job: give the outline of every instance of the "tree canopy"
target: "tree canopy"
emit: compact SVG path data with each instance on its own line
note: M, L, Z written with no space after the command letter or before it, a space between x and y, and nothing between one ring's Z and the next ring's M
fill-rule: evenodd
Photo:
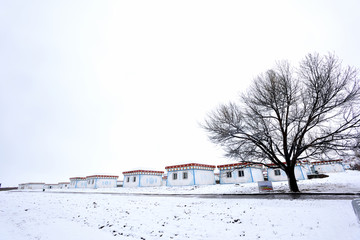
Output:
M360 94L358 74L357 69L350 67L342 67L341 62L337 57L331 54L324 56L317 54L308 54L300 63L298 68L291 67L289 63L285 61L277 63L276 67L258 76L253 82L247 92L240 95L239 101L222 105L208 115L203 126L208 133L211 141L222 146L226 153L227 157L234 158L242 162L267 165L273 164L285 171L288 177L290 190L295 192L299 191L294 174L295 165L302 160L330 158L351 149L358 135L357 130L360 124L360 111L359 107Z

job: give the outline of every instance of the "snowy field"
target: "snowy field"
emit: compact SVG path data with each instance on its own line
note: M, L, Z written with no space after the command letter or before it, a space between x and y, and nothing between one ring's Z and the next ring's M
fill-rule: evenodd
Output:
M360 233L360 224L353 211L350 200L285 200L184 198L173 196L166 197L152 196L144 196L89 194L59 193L55 190L47 191L0 192L0 240L45 240L75 240L79 239L96 240L119 239L248 239L307 239L359 239ZM331 192L359 192L359 172L348 171L344 173L331 174L329 178L298 182L302 190L312 192L318 191ZM170 188L118 189L112 191L127 193L133 193L137 191L161 193L223 193L256 192L255 185L242 184L238 185L214 186L191 188ZM285 191L284 183L275 183L275 191ZM320 186L324 189L315 189Z
M349 200L276 200L232 199L201 199L195 198L161 197L85 194L62 194L35 192L0 192L0 239L4 240L43 239L63 240L80 239L189 239L352 239L359 239L360 233L360 225L357 220Z

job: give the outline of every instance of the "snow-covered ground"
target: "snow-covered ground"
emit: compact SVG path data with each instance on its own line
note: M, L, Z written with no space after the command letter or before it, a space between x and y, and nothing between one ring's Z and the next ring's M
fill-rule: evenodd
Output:
M119 239L273 239L359 239L360 233L360 224L353 211L350 200L270 200L248 199L222 199L184 198L176 196L163 197L151 196L142 196L92 194L57 193L47 191L0 192L0 240L20 240L29 239L71 240L80 239L94 240ZM304 181L298 183L303 191L322 191L317 187L323 187L323 191L339 192L336 188L341 187L343 192L359 192L359 172L332 173L329 178ZM170 188L122 189L116 189L116 192L133 193L137 191L163 193L233 193L258 191L256 185L236 185L214 186L191 188ZM283 191L287 187L280 183L274 184L275 191Z

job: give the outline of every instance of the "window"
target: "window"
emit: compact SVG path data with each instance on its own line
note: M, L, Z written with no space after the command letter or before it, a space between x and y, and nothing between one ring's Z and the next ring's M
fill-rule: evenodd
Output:
M275 176L280 176L281 174L280 169L275 169L274 172Z
M239 170L238 173L239 178L240 177L244 177L244 170Z
M188 179L188 172L183 172L183 179Z
M130 178L128 176L126 181L129 182Z
M94 180L93 178L91 184L94 184Z
M136 182L136 177L133 177L133 182Z
M173 173L173 180L176 180L177 178L177 173Z
M226 176L227 178L231 178L232 176L232 172L226 172Z

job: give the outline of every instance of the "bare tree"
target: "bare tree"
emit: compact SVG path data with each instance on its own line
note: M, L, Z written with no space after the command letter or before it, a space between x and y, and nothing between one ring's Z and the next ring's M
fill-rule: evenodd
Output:
M333 153L338 154L344 151L350 150L356 137L356 130L360 125L360 113L359 108L360 92L357 73L356 69L351 67L342 68L341 64L337 57L330 54L323 57L316 54L308 54L296 69L292 69L287 62L278 63L276 68L270 70L256 78L247 93L241 95L239 103L231 103L223 105L208 115L203 126L207 131L211 141L222 146L228 157L252 164L262 164L266 166L273 164L287 173L290 191L299 192L294 170L296 165L299 161L323 158Z

